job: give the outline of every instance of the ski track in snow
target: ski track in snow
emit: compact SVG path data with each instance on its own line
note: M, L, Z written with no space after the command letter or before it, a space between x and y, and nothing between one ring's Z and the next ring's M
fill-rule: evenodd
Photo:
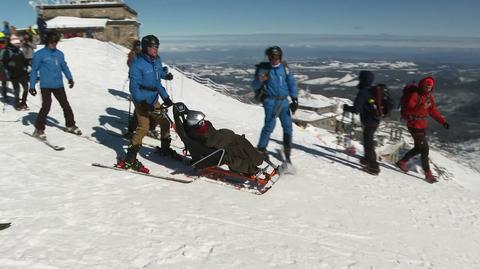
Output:
M111 170L91 167L92 162L114 164L117 156L123 154L126 141L105 133L104 125L120 133L126 129L125 123L128 116L128 102L124 97L126 93L126 50L122 52L107 43L76 38L59 43L76 81L75 88L66 90L78 124L85 135L99 140L101 144L66 133L51 125L47 126L46 132L51 143L66 147L64 151L57 152L21 133L33 131L33 123L40 104L40 98L29 96L30 111L18 112L8 105L1 119L22 119L15 123L0 123L0 222L13 222L11 227L1 231L0 264L2 269L19 268L271 268L480 268L480 175L433 151L431 157L454 176L453 180L429 184L419 179L382 166L381 176L371 176L359 170L358 158L339 153L334 134L315 128L301 129L295 126L292 158L297 170L296 175L286 175L265 194L259 196L198 180L190 184L175 183ZM261 106L246 105L210 90L173 71L175 78L172 83L174 101L182 101L191 109L202 110L217 128L228 128L245 135L255 146L264 120ZM143 147L138 157L157 174L167 174L183 166L150 154L152 147ZM279 123L268 146L273 158L278 160L282 134ZM63 127L63 113L54 100L48 121ZM181 142L174 136L174 144L181 147Z

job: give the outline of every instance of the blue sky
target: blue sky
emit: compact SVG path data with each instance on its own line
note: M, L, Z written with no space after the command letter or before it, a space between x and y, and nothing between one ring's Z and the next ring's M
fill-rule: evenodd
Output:
M139 19L142 23L141 34L155 33L161 36L182 35L239 34L266 33L334 34L347 35L383 34L398 35L419 35L480 37L480 1L476 0L335 0L328 1L316 0L235 0L125 0L129 5L139 13ZM2 10L0 19L9 21L17 27L25 27L35 22L35 13L26 0L1 0Z

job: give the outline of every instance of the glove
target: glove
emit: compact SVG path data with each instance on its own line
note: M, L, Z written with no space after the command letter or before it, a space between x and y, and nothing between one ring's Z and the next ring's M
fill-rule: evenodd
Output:
M144 110L148 112L150 112L154 111L154 106L146 102L147 101L144 101L140 102L139 106L140 106L142 110Z
M167 66L164 66L163 69L164 72L167 73L168 73L169 70Z
M443 125L444 128L448 130L450 126L449 126L448 122L445 122Z
M30 90L29 88L29 93L33 96L34 96L38 93L37 92L35 88L31 88Z
M168 96L167 98L162 101L164 101L163 106L165 107L169 107L173 105L174 104L170 98Z
M298 108L298 99L297 97L293 97L292 100L292 104L291 102L289 107L293 115Z
M69 88L73 88L74 86L74 82L72 79L68 81L69 87Z
M168 73L167 75L166 73L165 80L173 80L173 74L172 73Z

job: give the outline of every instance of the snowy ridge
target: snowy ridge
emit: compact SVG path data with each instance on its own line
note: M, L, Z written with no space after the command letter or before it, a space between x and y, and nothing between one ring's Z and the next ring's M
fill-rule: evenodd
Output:
M387 164L382 165L380 177L370 176L359 169L358 158L342 154L334 134L315 128L301 129L295 126L292 158L298 174L283 177L266 195L258 196L197 180L187 185L120 172L90 167L91 162L113 164L117 155L123 155L124 141L105 132L105 128L120 132L125 130L128 116L126 54L108 44L94 40L76 38L60 43L76 82L75 88L66 90L78 124L84 133L100 143L65 133L52 125L64 126L63 114L57 102L53 102L46 134L52 142L67 148L57 152L20 133L33 130L32 124L40 105L40 98L29 96L30 112L17 112L9 104L0 118L13 122L0 122L0 208L0 222L12 222L12 227L1 231L0 268L279 268L480 268L480 178L479 174L436 152L431 152L432 160L449 171L455 179L431 185L418 178L400 173ZM217 128L228 128L245 135L255 146L263 123L263 109L259 106L244 104L194 81L173 70L174 80L166 85L173 100L183 102L192 109L203 111ZM150 154L153 148L143 147L138 158L156 173L169 173L183 168L175 163ZM268 146L273 158L277 162L282 143L282 130L278 125ZM174 136L174 145L181 146L179 139Z

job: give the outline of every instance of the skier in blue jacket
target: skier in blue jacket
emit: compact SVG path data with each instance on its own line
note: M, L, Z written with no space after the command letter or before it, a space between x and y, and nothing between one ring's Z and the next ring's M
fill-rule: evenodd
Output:
M265 114L264 124L257 149L263 153L266 159L268 159L267 150L266 150L271 134L276 126L276 118L279 117L283 128L283 139L284 151L287 162L291 163L290 155L292 144L292 122L291 113L295 113L298 107L298 101L296 83L294 76L289 70L287 64L282 61L283 52L279 46L273 46L266 49L265 54L268 58L269 62L260 63L257 67L252 85L253 89L258 95L259 91L263 92L263 96L262 101ZM289 104L288 96L293 102Z
M42 100L42 106L38 114L35 125L35 130L33 135L43 139L47 138L44 132L47 116L51 108L52 98L52 93L62 107L64 113L66 124L65 131L81 136L81 131L75 124L73 112L67 98L63 82L62 72L68 80L69 88L73 88L74 84L73 78L65 60L63 52L57 49L57 45L60 39L60 34L54 30L46 34L46 44L44 48L34 53L32 61L32 66L30 76L30 87L29 91L34 97L37 93L35 88L38 72L40 76L40 85Z
M170 127L169 121L160 113L156 113L162 109L174 105L165 89L161 83L161 79L168 80L173 80L173 75L168 72L168 68L162 66L162 60L158 54L159 42L158 38L153 35L149 35L142 38L141 44L142 48L142 52L137 58L132 61L129 71L130 83L129 89L134 103L138 125L129 145L125 159L118 162L116 167L126 169L131 169L145 173L149 173L149 169L136 159L137 154L142 144L143 137L148 133L151 121L155 121L159 123L161 130L161 148L160 153L163 155L173 155L174 151L170 147L171 140L169 131ZM158 101L161 97L163 105Z

